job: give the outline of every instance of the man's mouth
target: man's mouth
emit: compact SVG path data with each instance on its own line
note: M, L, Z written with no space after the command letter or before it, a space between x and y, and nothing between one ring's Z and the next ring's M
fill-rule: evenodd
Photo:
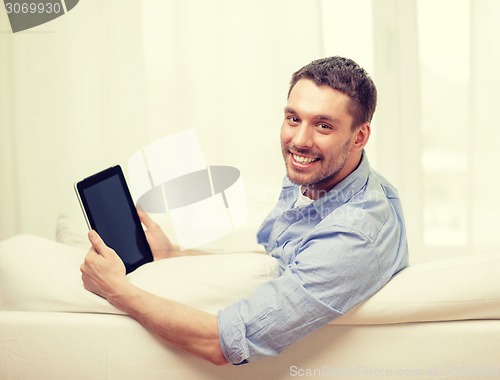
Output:
M292 163L299 166L304 167L310 165L315 162L319 160L321 158L304 156L292 153L291 152L292 159Z
M313 162L318 160L318 158L308 157L299 156L294 154L293 155L294 160L302 164L309 164Z

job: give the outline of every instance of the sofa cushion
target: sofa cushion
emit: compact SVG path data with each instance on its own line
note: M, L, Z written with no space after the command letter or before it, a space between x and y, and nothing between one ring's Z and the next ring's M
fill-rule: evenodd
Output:
M500 254L465 256L413 265L397 274L388 284L368 300L331 323L347 325L404 323L453 320L484 319L500 319ZM0 309L13 310L88 312L123 314L105 300L85 290L81 281L79 268L86 253L86 249L72 247L35 236L20 235L0 242ZM240 298L250 295L258 285L278 275L276 260L268 256L250 253L240 254L233 253L168 259L144 265L128 275L129 280L139 287L152 293L213 313Z
M81 280L80 266L88 250L66 245L32 235L18 235L0 243L0 309L11 310L86 312L124 314L104 299L84 289ZM237 299L249 296L258 285L278 275L278 266L276 260L268 256L254 253L233 253L229 254L215 254L174 258L146 264L128 275L129 281L140 288L163 297L171 299L214 314Z
M353 309L332 323L339 324L380 324L435 321L479 319L500 319L500 254L485 254L464 256L432 261L411 266L405 269L395 276L388 284L368 300Z

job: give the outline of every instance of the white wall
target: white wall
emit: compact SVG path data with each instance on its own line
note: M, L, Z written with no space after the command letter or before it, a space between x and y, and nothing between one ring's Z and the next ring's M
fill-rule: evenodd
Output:
M278 137L290 74L313 59L330 55L348 55L370 71L379 89L379 104L368 149L371 164L399 187L405 208L413 262L444 256L500 250L500 239L494 227L500 204L495 194L500 176L496 165L495 144L498 134L496 110L500 104L496 71L500 61L498 36L500 4L493 0L353 0L150 0L146 1L84 0L65 16L22 33L11 34L5 11L0 13L0 239L19 233L33 233L54 239L58 215L68 215L72 228L84 232L85 225L72 188L74 181L115 163L125 166L130 155L146 144L180 130L197 128L207 163L235 166L241 170L250 204L249 220L243 231L229 238L235 244L252 245L254 230L275 201L284 172ZM449 74L458 70L465 74L450 83ZM455 151L448 150L450 139L462 143ZM452 56L466 61L453 64ZM465 96L457 96L457 85ZM456 120L465 120L459 127Z

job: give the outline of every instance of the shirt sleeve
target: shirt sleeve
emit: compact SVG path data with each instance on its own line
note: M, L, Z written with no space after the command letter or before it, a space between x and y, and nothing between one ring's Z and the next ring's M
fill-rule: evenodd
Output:
M263 356L276 356L287 347L336 318L377 291L382 286L380 272L379 261L371 243L363 234L340 228L329 228L316 232L297 248L301 250L294 262L290 263L281 276L260 286L250 298L241 300L218 312L219 334L222 349L227 360L234 364L251 361Z

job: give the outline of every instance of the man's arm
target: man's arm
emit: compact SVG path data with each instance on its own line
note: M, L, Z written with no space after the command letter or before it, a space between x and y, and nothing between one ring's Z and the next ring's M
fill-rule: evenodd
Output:
M219 342L219 334L217 316L201 311L173 301L161 298L140 289L129 283L125 276L125 269L121 260L114 250L106 246L98 234L94 231L89 231L89 239L92 245L81 268L83 282L86 289L106 299L112 304L134 318L146 328L177 348L209 361L217 365L227 364Z

